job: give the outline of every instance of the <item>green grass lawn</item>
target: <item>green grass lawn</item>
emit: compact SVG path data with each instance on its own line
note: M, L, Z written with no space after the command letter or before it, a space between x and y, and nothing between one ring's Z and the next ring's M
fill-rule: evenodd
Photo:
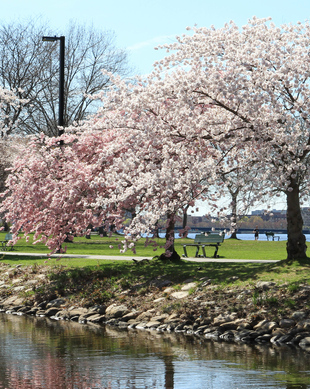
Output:
M121 255L119 246L122 244L123 237L118 235L114 235L110 237L101 237L97 235L92 235L91 240L84 237L79 237L75 238L73 243L64 243L67 248L66 254L93 255L97 255L120 256L154 257L164 252L163 248L165 241L164 239L153 239L158 245L156 252L152 245L145 246L145 239L142 239L136 243L136 255L130 250ZM220 258L235 259L243 259L282 260L286 258L286 241L251 241L228 239L220 246L218 254ZM20 239L14 247L16 253L22 252L31 253L43 253L47 254L51 251L43 244L39 243L33 246L32 241L31 235L28 244L24 238ZM194 241L186 238L187 239L176 239L176 250L181 256L183 253L183 244ZM196 248L194 247L187 247L188 256L194 257ZM214 255L214 247L206 247L206 254L211 257ZM0 231L0 239L4 240L5 233Z
M76 238L74 243L68 245L68 253L81 255L85 254L100 255L111 255L111 260L104 260L81 258L62 258L58 260L48 256L49 250L43 244L33 245L21 239L14 248L13 253L42 253L41 257L10 255L3 254L0 261L13 266L19 264L30 265L34 268L38 265L47 265L54 269L64 269L67 277L76 277L78 271L81 277L91 272L99 272L108 277L113 277L125 279L129 282L145 279L150 279L164 276L175 282L182 282L186 279L191 278L198 280L204 277L212 278L217 283L223 285L229 284L232 277L238 276L237 284L244 286L250 282L255 282L259 279L264 280L273 280L279 283L286 283L292 285L303 282L310 283L310 265L307 260L299 262L288 263L284 261L275 264L267 263L221 263L217 262L207 263L201 263L184 261L176 262L163 262L155 259L145 264L138 265L131 261L113 260L113 255L120 255L117 245L121 242L122 238L115 235L110 238L101 238L95 235L89 240L82 238ZM286 256L285 241L277 242L269 241L252 241L232 240L228 239L224 241L219 250L220 258L237 259L265 259L284 260ZM144 247L145 240L143 239L137 243L137 256L146 257L152 257L163 252L163 248L155 252L152 246ZM188 239L177 239L176 248L179 253L183 253L182 243L191 241ZM211 257L214 252L214 247L209 247L207 252ZM164 244L164 239L157 239L158 244ZM4 239L4 233L0 233L0 239ZM195 248L188 248L194 251L189 254L194 255ZM123 255L132 255L131 250ZM114 248L110 248L113 244Z

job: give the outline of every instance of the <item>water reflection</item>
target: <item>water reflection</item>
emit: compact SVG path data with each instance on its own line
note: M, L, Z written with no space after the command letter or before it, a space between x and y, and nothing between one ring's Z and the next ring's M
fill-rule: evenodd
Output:
M239 345L224 343L215 343L198 338L193 338L175 334L160 334L156 331L150 332L120 331L113 328L94 325L84 326L74 322L54 321L44 318L31 318L0 314L0 388L19 389L64 388L80 389L84 388L135 389L161 388L166 389L194 389L198 388L211 389L271 388L282 389L310 388L310 355L300 350L287 347L275 348L260 346Z

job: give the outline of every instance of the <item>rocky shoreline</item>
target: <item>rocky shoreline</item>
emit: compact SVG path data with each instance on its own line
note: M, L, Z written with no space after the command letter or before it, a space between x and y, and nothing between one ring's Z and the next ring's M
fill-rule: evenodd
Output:
M135 286L122 288L104 303L91 305L86 297L79 301L73 296L57 296L46 293L46 288L53 285L44 267L33 272L23 267L0 264L0 311L7 314L45 316L53 320L63 320L74 321L82 324L93 323L116 326L123 329L151 330L173 332L202 337L210 340L242 343L267 344L279 346L288 345L310 352L310 310L307 304L310 288L308 284L301 285L288 291L287 284L277 285L271 281L257 281L254 286L248 289L241 289L237 287L220 288L207 278L197 280L187 279L180 285L172 285L171 281L161 278L152 281L143 291ZM44 287L45 293L38 293Z

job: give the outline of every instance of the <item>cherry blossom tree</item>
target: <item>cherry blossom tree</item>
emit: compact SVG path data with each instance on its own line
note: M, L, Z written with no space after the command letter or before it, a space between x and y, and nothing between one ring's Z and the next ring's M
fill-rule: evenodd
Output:
M241 28L231 22L220 29L210 28L192 28L192 35L184 35L178 38L176 43L163 46L172 53L158 64L157 71L159 78L163 69L180 73L187 74L187 82L183 87L193 100L214 106L227 125L221 136L233 145L252 148L252 160L265 171L265 177L269 182L273 182L272 189L276 188L285 192L287 200L287 215L288 233L287 254L289 259L306 257L306 247L305 238L302 232L303 223L300 210L300 197L308 192L300 193L301 184L309 178L309 163L310 135L309 131L310 107L308 103L310 91L309 77L310 73L309 39L310 27L308 23L276 27L269 19L254 18ZM213 133L220 130L213 124Z
M216 149L210 148L209 156L204 147L203 157L198 157L196 151L200 143L170 135L172 127L167 121L170 109L168 104L161 104L161 114L156 116L155 111L138 110L136 105L125 112L121 109L100 113L82 128L75 129L59 138L46 139L43 135L40 140L34 140L17 160L7 182L11 192L3 204L2 209L7 211L6 217L13 222L12 230L16 241L18 231L22 228L25 234L35 231L35 239L46 242L52 250L59 249L66 238L76 234L82 234L89 224L100 225L104 219L120 228L125 218L125 210L135 209L135 215L130 225L125 228L124 250L131 247L134 243L128 243L129 238L133 240L139 239L142 233L150 234L162 216L167 215L166 256L174 253L174 225L176 212L193 200L192 195L194 188L199 189L202 176L209 170L209 180L212 176ZM142 87L141 92L147 93L147 88ZM128 95L129 101L133 99Z
M97 170L97 160L94 164L94 156L98 156L98 149L108 148L110 140L114 138L111 134L105 133L97 137L93 136L81 137L78 143L75 135L64 135L62 141L66 143L61 145L58 138L48 138L42 135L40 139L34 139L25 147L20 147L20 156L15 160L12 171L7 180L7 196L2 204L1 209L5 214L6 219L12 222L12 231L14 235L14 243L18 238L18 233L21 228L26 235L31 232L35 232L34 240L44 242L53 250L60 250L63 242L68 238L72 240L74 235L84 234L87 227L90 223L97 225L102 221L102 211L92 205L98 194L104 195L105 187L90 187L89 182L93 177L101 173ZM117 155L118 150L114 147L113 156ZM109 154L103 163L108 164ZM94 154L90 154L89 150L93 150ZM120 140L117 145L119 149Z

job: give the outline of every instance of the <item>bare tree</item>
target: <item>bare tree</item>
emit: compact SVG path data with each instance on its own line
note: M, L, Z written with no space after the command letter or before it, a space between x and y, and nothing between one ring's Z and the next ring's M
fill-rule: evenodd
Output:
M57 135L59 68L59 43L42 43L42 35L65 35L66 39L65 58L65 110L64 121L66 125L82 121L96 109L96 102L87 96L104 90L110 86L110 78L102 73L102 69L124 76L129 72L126 52L115 47L115 37L112 31L97 31L92 27L81 26L73 23L63 32L53 31L45 25L38 26L34 20L26 23L0 25L0 86L13 91L18 98L27 100L22 109L9 106L3 108L10 117L11 122L19 121L18 126L18 132L22 134L36 134L43 132L50 136Z

